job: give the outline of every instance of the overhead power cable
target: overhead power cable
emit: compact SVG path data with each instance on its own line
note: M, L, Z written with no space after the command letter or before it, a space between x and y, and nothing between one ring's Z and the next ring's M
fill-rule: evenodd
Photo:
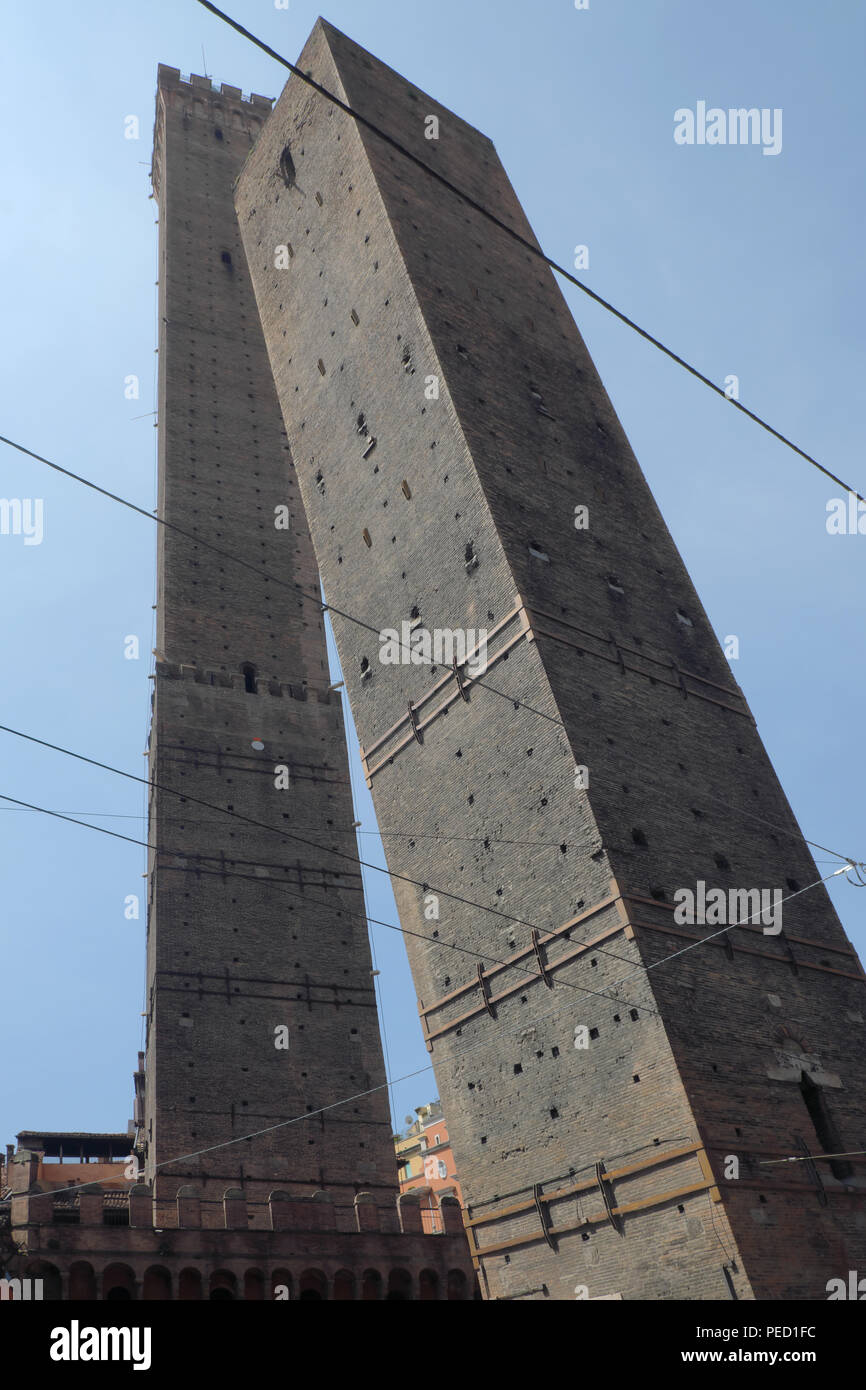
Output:
M260 876L225 868L221 860L220 868L206 869L195 863L180 871L176 866L163 866L164 871L193 873L199 875L223 878L235 878L252 882L261 887L265 882L292 897L309 905L351 918L355 916L369 924L381 926L405 936L409 936L498 965L508 964L454 943L437 938L373 918L365 912L355 913L337 907L307 893L299 893L285 884L272 880L263 880ZM731 924L721 931L707 936L685 948L673 952L650 965L642 965L633 975L644 974L691 949L704 945L738 926L747 925L761 918L760 913ZM579 991L605 1000L619 1006L626 1006L656 1017L662 1017L657 1010L645 1004L638 1004L626 998L616 997L559 980L557 982ZM532 1019L513 1031L523 1033L537 1021L554 1016L561 1010L554 1010ZM163 849L157 852L172 854L191 859L212 857L183 852ZM777 1054L779 1049L771 1044L761 1044L751 1041L748 1046ZM827 881L826 877L781 900L784 902ZM597 946L593 946L593 950L597 955L608 954L612 959L625 960L622 956L603 951ZM112 834L99 827L89 825L85 822L73 822L102 833ZM32 810L55 816L60 814L35 806L27 806ZM145 841L131 840L132 843L140 844L147 848L156 849ZM827 878L850 871L850 866L846 866ZM623 983L621 978L608 988L614 989ZM116 838L128 839L130 837L116 836ZM228 859L228 863L240 862ZM524 973L537 974L530 970ZM63 819L71 819L67 816L59 817ZM465 1055L465 1048L460 1055ZM543 978L539 973L538 978Z
M218 858L196 853L161 847L82 821L78 821L60 813L0 794L0 799L95 831L137 845L142 845L156 853L162 853L188 859ZM760 908L757 913L732 923L722 929L671 953L650 964L643 963L629 974L613 982L610 989L616 989L629 979L642 975L690 951L707 944L737 927L760 921L762 916ZM512 962L506 962L462 946L373 919L364 914L345 914L364 916L366 921L455 950L506 968L516 968ZM638 1004L565 981L556 981L580 992L596 996L618 1004L629 1004L633 1007L658 1015L658 1011L642 1004ZM827 882L833 877L852 871L852 865L846 865L832 873L780 899L779 906ZM256 875L246 875L230 870L217 869L207 870L194 865L192 871L220 877L245 878L262 886L264 880ZM305 901L313 901L317 906L331 907L319 900L312 900L306 895L296 893L285 885L268 879L269 886L275 887ZM520 968L526 973L545 978L541 971L536 972L521 964ZM607 954L599 948L593 947L600 954Z
M866 1150L862 1151L850 1151L842 1153L822 1154L811 1154L787 1157L774 1160L759 1161L757 1166L773 1166L784 1163L791 1163L825 1161L854 1157L866 1156Z
M72 479L170 530L176 530L207 548L215 549L218 554L251 570L265 580L294 590L309 601L314 603L320 612L331 612L371 632L379 634L383 629L323 602L319 596L309 594L298 585L250 564L241 558L217 548L196 533L190 533L117 495L107 491L91 481L62 467L9 438L0 435L0 441ZM773 830L797 840L804 839L799 828L782 827L743 807L732 807L730 803L708 791L701 793L708 799ZM502 691L477 677L472 677L471 688L478 686L508 701L515 708L523 708L565 730L564 722L511 695ZM850 856L807 839L805 843L848 863L858 863ZM629 766L647 771L653 778L657 777L657 770L630 757ZM398 640L403 651L414 651ZM421 664L435 664L431 659Z
M480 843L487 842L491 845L515 845L537 848L549 848L561 851L561 841L540 841L516 839L500 836L446 836L430 832L386 830L365 831L359 827L342 830L330 825L307 825L305 829L330 835L347 836L365 836L377 838L428 839L439 842ZM116 819L147 820L146 814L92 812L67 808L62 814L73 816L85 816L97 819ZM221 823L216 821L184 817L184 824L204 825ZM28 807L0 807L0 810L24 810ZM162 815L162 823L171 823L175 818ZM282 828L297 828L290 825Z
M866 499L798 445L740 402L729 397L724 389L616 307L575 277L573 273L548 256L538 245L524 236L373 122L288 60L208 0L198 0L199 4L256 46L323 97L370 131L515 241L524 249L553 270L719 396L838 485L866 504Z
M330 1110L374 1094L389 1087L398 1085L434 1069L432 1064L371 1088L366 1091L349 1096L320 1108L294 1117L262 1130L239 1136L191 1154L181 1155L154 1165L157 1169L198 1157L218 1149L245 1142L280 1128L284 1128L305 1120L310 1120ZM505 1031L507 1035L521 1035L537 1023L564 1012L564 1008L557 1008L536 1016L528 1022L523 1022L517 1027ZM486 1040L461 1048L461 1057L482 1048L487 1048ZM89 1183L82 1183L62 1189L63 1194L84 1189ZM587 1169L595 1167L595 1162L586 1165Z
M612 988L616 988L634 975L647 972L668 961L682 955L723 935L738 926L762 917L760 910L755 916L732 923L717 932L692 943L649 965L642 965L639 970L614 982ZM853 872L855 865L848 863L827 876L791 893L779 900L779 906L822 884L826 883L832 878L841 874Z
M234 1144L248 1141L279 1129L284 1128L304 1120L308 1120L340 1106L370 1095L413 1078L433 1069L432 1065L422 1068L400 1077L383 1083L366 1091L338 1100L316 1110L289 1119L246 1135L236 1137L193 1153L181 1155L169 1160L165 1160L156 1165L158 1169L189 1160ZM525 1035L526 1031L539 1022L562 1013L569 1005L561 1008L553 1009L513 1028L505 1031L510 1034L516 1034ZM628 1004L627 1000L613 998L608 995L595 991L586 990L582 992L593 994L597 997L604 998L607 1002L619 1005ZM113 832L105 830L101 827L91 826L84 822L74 822L86 828L96 830L100 833L111 835L115 838L128 840L131 838L118 835ZM488 1047L486 1040L461 1048L461 1056L465 1056L480 1047ZM650 966L642 967L646 971L680 955L682 951L677 951ZM643 1012L660 1017L657 1011L644 1005L632 1005ZM44 808L28 805L28 809L37 810L49 815L60 815ZM378 924L400 931L404 930L387 923ZM704 944L714 937L707 937L703 941L694 943L695 946ZM249 875L253 882L261 884L262 880ZM63 1190L66 1192L78 1190L74 1185ZM610 988L616 988L623 981L618 981ZM145 844L145 842L131 840L130 843ZM240 877L246 877L229 873L227 876ZM88 1184L79 1184L77 1188L82 1188ZM17 802L13 804L26 805L26 803ZM291 894L295 896L303 897L305 895ZM62 820L70 817L60 816ZM369 922L376 919L366 918ZM285 885L273 885L282 888ZM437 941L436 944L448 944ZM318 907L326 904L317 903ZM813 883L810 888L818 885ZM579 985L572 988L580 989ZM12 800L10 797L2 799ZM565 983L563 980L556 983ZM221 876L218 871L213 871ZM367 914L356 914L360 916Z
M398 879L420 889L425 893L432 893L502 919L515 925L527 928L531 931L537 929L537 924L465 898L419 880L415 880L406 875L402 875L348 853L323 845L280 827L275 827L246 816L236 811L224 808L171 787L166 786L151 779L143 778L60 746L24 733L9 726L0 725L0 730L47 748L137 783L141 783L158 791L163 791L184 801L194 803L260 829L273 833L282 838L297 842L360 866L370 868L392 879ZM143 842L100 827L90 826L91 828L116 838L139 844ZM626 957L599 946L596 953L615 959L625 961ZM29 803L19 802L15 803L12 798L2 798L31 810L44 810L45 808L33 807ZM45 812L61 819L72 819L55 812ZM852 865L846 864L840 872L850 869ZM825 882L836 874L832 874L818 882ZM490 956L492 963L504 964ZM87 822L77 822L86 826ZM797 896L796 892L790 896ZM814 884L808 887L818 886Z
M364 830L358 826L343 830L330 825L305 825L306 830L344 837L359 836L386 839L432 840L444 843L464 843L498 845L516 845L524 847L556 849L561 852L562 842L557 840L549 841L539 841L509 838L504 836L446 836L432 832L385 830ZM146 814L94 812L78 809L67 809L61 813L70 816L82 816L94 819L127 819L141 822L148 819ZM183 817L183 823L189 825L217 825L218 821L199 818ZM16 812L31 809L27 807L4 806L0 811ZM161 820L165 825L181 818L162 815ZM829 863L835 860L815 860L819 863ZM834 858L847 858L837 853ZM286 829L298 828L290 825Z
M313 603L320 613L332 613L379 637L383 629L323 601L319 595L310 593L294 581L285 580L269 571L215 545L203 537L159 516L102 487L91 480L66 468L7 437L0 435L0 442L45 465L51 469L125 507L168 530L176 533L215 553L224 559L237 564L257 575L265 581L293 591L301 598ZM473 676L471 680L472 686L479 685L506 700L516 708L521 707L564 729L562 721L508 694ZM397 639L398 649L410 653L417 650ZM432 658L416 664L435 665Z
M432 893L530 930L536 929L537 924L463 897L428 883L387 869L357 856L311 840L281 827L276 827L194 796L189 793L128 772L4 725L0 725L0 732L5 732L51 750L132 781L169 794L189 803L199 805L249 825L363 867L367 867L392 879L397 879L419 889L424 893ZM91 828L133 843L142 843L129 837L91 825ZM28 809L43 810L23 802L16 803ZM55 812L50 812L56 817L68 819Z
M4 725L0 724L0 732L7 733L126 779L169 794L185 802L192 803L286 839L365 867L418 888L424 893L432 893L530 930L538 929L537 924L463 897L423 881L415 879L361 859L356 855L327 846L280 827L273 826L177 789L131 773ZM142 843L126 836L94 826L90 827L119 839L125 839L133 843ZM599 946L598 954L621 960L626 958ZM28 809L43 810L20 801L16 804ZM56 817L70 820L56 812L49 812ZM845 868L853 868L853 863L846 862Z
M166 854L191 860L211 858L220 863L220 856L208 856L157 845L79 820L55 811L0 794L0 799L21 807L47 815L150 850L158 854ZM385 927L406 936L414 937L502 968L519 969L523 974L545 979L544 973L522 963L517 964L453 943L370 917L366 914L354 914L346 911L345 916L361 916L369 923ZM292 890L288 886L273 880L222 868L209 870L193 864L190 871L222 878L229 877L248 880L260 886L266 884L308 903L343 914L344 910ZM606 999L610 1002L627 1005L654 1014L658 1012L648 1006L624 999L614 999L603 993L560 979L564 986L579 992ZM162 866L169 871L173 866ZM627 958L618 956L621 961Z

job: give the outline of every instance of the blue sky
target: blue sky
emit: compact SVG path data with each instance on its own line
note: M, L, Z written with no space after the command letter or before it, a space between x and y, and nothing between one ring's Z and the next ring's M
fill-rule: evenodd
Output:
M862 132L866 125L866 10L848 0L591 0L588 12L565 0L436 0L331 0L325 17L491 136L547 253L570 266L576 244L590 247L585 281L718 382L736 374L742 400L866 495ZM89 0L85 9L47 0L5 11L4 174L0 192L4 253L0 432L150 509L155 501L156 214L148 179L157 62L276 97L286 73L191 0L151 0L146 7ZM741 654L733 669L807 837L864 860L862 710L866 536L828 536L825 506L840 490L569 286L565 293L719 636L737 635ZM144 925L123 917L126 896L143 893L144 850L28 811L0 809L2 956L0 1143L24 1128L125 1130L143 1009ZM0 722L142 776L149 710L156 527L0 444L0 497L44 499L43 543L0 534ZM0 733L0 792L142 839L143 788ZM402 938L376 928L374 943L393 1076L427 1065ZM777 157L750 146L678 146L673 139L675 110L711 106L782 109L784 138ZM234 16L294 61L319 11L305 0L225 0ZM839 878L830 889L850 938L866 949L866 897ZM436 1094L432 1072L393 1088L396 1121ZM364 857L383 864L372 808L355 759ZM384 875L368 873L370 915L396 923L396 910ZM124 637L139 636L141 660L124 660ZM141 139L124 139L126 116L140 117ZM140 399L125 400L124 379L140 377Z

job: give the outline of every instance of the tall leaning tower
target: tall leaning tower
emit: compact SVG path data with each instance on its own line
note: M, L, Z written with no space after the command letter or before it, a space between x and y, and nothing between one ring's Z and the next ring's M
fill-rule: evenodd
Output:
M487 673L477 680L467 664L384 664L375 633L335 617L338 647L380 823L419 832L386 844L399 904L427 1038L468 1206L468 1229L485 1296L518 1298L825 1299L827 1281L866 1263L864 1167L826 1155L866 1148L866 994L862 969L822 886L793 897L820 878L710 624L552 274L531 252L372 131L293 76L245 164L235 199L268 350L327 600L383 631L487 631ZM534 245L534 237L490 140L321 20L299 61L301 68ZM744 922L712 940L713 916L682 921L680 890L711 891L783 896L783 920Z
M159 67L153 183L160 210L160 283L159 518L157 661L151 746L151 843L148 961L148 1022L144 1127L146 1175L167 1212L181 1186L194 1184L218 1225L226 1187L242 1187L255 1221L266 1221L266 1201L275 1184L301 1197L321 1189L350 1206L359 1186L393 1209L396 1175L386 1090L280 1129L285 1121L385 1083L359 865L340 696L330 690L316 563L296 485L232 202L232 184L271 108L265 97L242 100L240 90ZM262 1130L253 1143L226 1142ZM246 568L215 552L238 554Z

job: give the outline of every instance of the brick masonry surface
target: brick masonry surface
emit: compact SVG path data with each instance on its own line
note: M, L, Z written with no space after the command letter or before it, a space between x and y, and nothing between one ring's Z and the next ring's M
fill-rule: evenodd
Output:
M244 1300L464 1300L472 1297L473 1283L459 1205L453 1198L442 1201L443 1235L423 1235L420 1205L406 1194L397 1203L398 1226L386 1232L380 1223L383 1207L371 1193L362 1193L348 1206L333 1203L322 1191L311 1198L293 1198L284 1191L275 1191L264 1205L264 1222L249 1230L250 1210L241 1190L230 1190L209 1215L193 1191L179 1195L171 1225L155 1230L153 1192L145 1185L133 1186L130 1192L105 1192L92 1183L73 1196L68 1193L19 1194L11 1199L11 1223L16 1241L24 1251L15 1261L9 1277L42 1280L42 1298L52 1301L151 1301L219 1299Z
M406 941L487 1297L823 1299L827 1280L866 1263L863 1165L763 1164L781 1156L865 1148L864 974L822 887L786 902L781 936L745 924L667 964L656 964L714 929L673 923L674 892L683 887L778 888L787 896L820 878L729 667L551 271L537 257L371 131L292 76L245 164L236 189L237 212L291 452L327 600L376 628L490 629L490 667L481 687L463 670L464 699L448 666L381 664L377 634L334 615L335 636L380 825L416 829L417 839L386 840L389 869L418 883L394 883L402 926L429 939ZM324 22L317 22L299 66L529 241L537 244L490 140ZM577 529L575 508L588 507L589 528ZM573 1045L580 1026L590 1030L587 1049ZM424 136L435 114L440 138Z
M275 1184L305 1196L322 1187L350 1206L358 1187L377 1193L394 1225L396 1181L385 1090L254 1140L159 1168L166 1161L269 1127L385 1082L365 917L340 696L330 690L315 558L294 477L232 203L232 182L270 110L269 102L160 68L153 177L160 208L160 516L280 578L270 582L170 529L160 528L158 653L150 768L161 789L152 793L150 891L146 1172L171 1218L177 1187L196 1182L214 1219L226 1188L243 1180L255 1225ZM252 819L252 825L196 803L192 798Z

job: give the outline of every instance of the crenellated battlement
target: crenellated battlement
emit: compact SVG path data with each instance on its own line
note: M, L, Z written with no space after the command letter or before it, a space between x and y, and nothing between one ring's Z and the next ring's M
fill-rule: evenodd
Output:
M194 74L184 77L180 70L163 64L158 64L158 86L163 87L172 87L180 91L200 96L205 93L214 98L225 97L257 109L270 111L275 99L253 92L247 97L243 96L242 89L223 82L217 86L210 77Z
M266 1225L250 1229L251 1214L244 1190L234 1187L226 1189L221 1200L208 1199L200 1189L190 1184L179 1188L175 1200L175 1225L167 1224L167 1204L163 1199L157 1214L151 1185L139 1182L126 1189L105 1188L97 1182L72 1191L40 1191L37 1184L28 1192L11 1194L11 1227L20 1232L21 1228L49 1226L115 1226L167 1234L173 1230L199 1229L244 1231L253 1237L269 1232L317 1232L364 1233L384 1231L394 1222L384 1219L381 1205L369 1191L356 1194L349 1221L338 1220L338 1210L331 1195L323 1190L304 1197L277 1188L268 1195ZM419 1196L411 1191L397 1196L398 1233L432 1236L424 1230ZM438 1200L444 1234L463 1234L462 1211L456 1198L445 1193ZM203 1207L220 1206L220 1221L204 1218Z
M174 1203L155 1202L151 1186L139 1183L126 1190L104 1190L94 1183L73 1192L21 1192L0 1205L0 1215L19 1252L7 1262L10 1279L41 1281L37 1297L57 1301L143 1300L147 1301L221 1299L236 1300L464 1300L474 1297L461 1210L455 1197L440 1198L443 1231L425 1232L418 1194L405 1193L397 1199L397 1220L367 1192L358 1192L352 1207L338 1206L324 1190L305 1198L277 1189L269 1194L266 1225L251 1226L251 1206L241 1188L227 1188L221 1200L206 1199L202 1191L190 1185L180 1188Z

